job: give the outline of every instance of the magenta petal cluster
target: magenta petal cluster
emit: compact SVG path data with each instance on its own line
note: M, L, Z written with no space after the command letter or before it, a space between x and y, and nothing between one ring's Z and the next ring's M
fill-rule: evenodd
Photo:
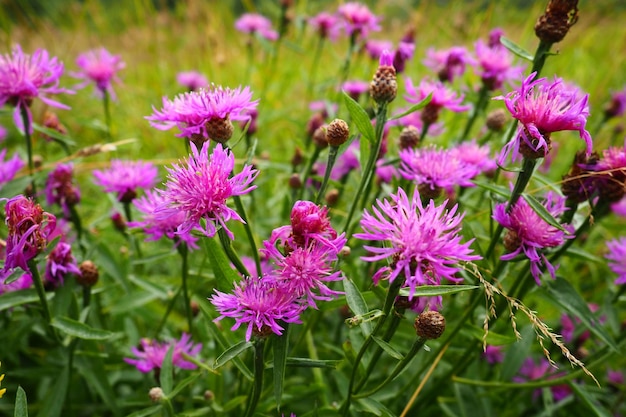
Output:
M501 164L511 153L513 161L518 160L520 155L520 146L522 141L535 152L542 150L546 155L550 149L546 139L551 133L559 131L577 131L586 144L586 151L589 156L592 149L592 137L585 128L589 114L588 95L581 95L579 91L565 86L562 79L557 78L551 83L545 78L535 79L536 73L533 73L524 80L519 90L512 91L505 96L493 98L504 100L506 106L513 117L519 121L520 125L516 137L504 146L499 160Z
M475 65L475 61L465 47L455 46L448 49L442 50L437 50L430 48L426 51L427 56L423 63L436 73L439 79L444 82L453 82L455 78L462 76L465 72L467 65Z
M479 40L475 44L475 50L478 61L476 68L478 73L482 80L484 85L490 90L500 89L505 82L510 83L520 78L523 72L524 66L513 66L513 54L505 47L499 43L489 44Z
M230 177L235 165L235 158L231 151L223 148L221 144L217 144L209 158L208 152L209 142L205 142L200 150L191 142L192 154L184 165L174 164L172 168L167 168L169 174L164 190L160 191L165 202L162 206L155 211L155 219L159 221L183 213L186 217L178 227L176 234L181 236L188 235L194 229L200 230L207 236L214 236L218 226L222 227L229 237L235 238L225 224L230 220L244 221L236 211L228 207L226 202L229 197L247 194L257 187L251 184L259 173L249 165L245 165L242 171ZM206 225L202 229L201 222L202 218L206 220Z
M79 188L73 183L73 164L69 163L67 164L58 164L56 168L49 174L46 182L45 189L46 201L48 205L57 204L62 207L65 218L70 218L71 214L70 207L80 202L81 195Z
M44 279L55 287L64 284L64 278L69 274L80 275L81 273L71 250L71 245L66 242L60 241L50 253L47 258L45 274Z
M464 94L458 94L439 81L422 80L417 88L407 76L406 81L406 88L407 94L404 98L411 103L417 103L425 99L428 95L432 93L432 98L428 105L429 106L436 109L446 108L455 112L461 112L469 110L471 106L461 104L464 98Z
M334 41L338 38L342 25L342 23L336 15L326 12L322 12L317 15L313 17L308 20L309 25L314 28L322 39L327 39Z
M130 350L136 358L124 358L125 362L135 366L140 371L144 373L150 372L154 369L159 370L162 368L163 362L167 353L172 346L174 347L172 354L172 364L177 367L183 369L197 369L195 364L185 359L183 355L191 356L196 356L202 348L201 344L193 344L190 340L190 335L183 333L179 341L173 340L166 343L162 343L148 339L142 339L139 347L134 347Z
M361 258L369 262L376 262L386 259L390 262L389 266L381 267L374 275L375 282L384 277L392 282L396 279L405 280L403 285L409 288L409 298L412 299L417 286L426 285L439 285L443 278L456 283L463 279L455 276L460 269L454 265L461 261L469 261L481 259L479 255L473 255L470 246L473 240L462 244L460 234L463 215L456 215L457 205L448 211L446 207L447 201L437 207L432 199L427 206L423 207L419 193L415 192L413 198L409 199L404 190L400 188L389 200L377 200L377 204L372 207L372 212L364 211L361 223L363 232L353 235L359 239L384 243L380 245L366 245L365 248L372 254Z
M149 189L153 187L156 181L157 173L157 169L151 162L118 160L114 159L108 169L102 170L95 170L93 174L95 178L94 183L102 187L107 192L116 193L119 201L127 203L133 200L137 195L137 189Z
M610 252L606 256L609 261L609 267L619 277L615 280L615 284L626 284L626 237L621 237L621 238L613 240L607 242L607 246Z
M121 70L125 68L125 64L122 60L120 55L114 55L104 48L100 48L85 52L79 55L76 61L77 65L82 71L71 74L77 78L84 79L84 82L78 85L77 88L82 88L90 83L94 84L98 95L102 98L106 92L114 99L115 95L112 85L112 81L120 82L117 73Z
M3 273L0 270L0 295L11 292L30 288L33 284L32 277L30 273L25 273L21 275L18 279L8 284L3 283L4 279L1 274Z
M205 88L209 86L207 78L201 73L197 71L184 71L178 73L176 77L177 82L188 90L193 91L199 90L201 88Z
M564 243L565 239L573 238L574 236L549 224L544 220L537 213L522 196L511 209L507 211L507 203L502 203L495 206L493 217L497 222L508 230L504 238L505 242L505 247L509 252L501 257L502 260L511 260L523 253L530 261L530 270L537 284L541 284L540 278L542 273L541 269L543 265L554 279L556 268L548 260L541 249L557 247ZM543 206L553 217L558 218L566 210L564 198L552 193L548 193ZM563 226L569 232L573 231L570 226Z
M541 379L554 379L560 375L554 373L554 369L547 359L543 358L537 363L531 358L527 358L522 365L519 371L519 376L514 377L513 381L521 383ZM555 401L560 401L571 394L571 388L566 384L562 384L560 385L554 385L550 387L553 396ZM536 399L541 393L541 389L535 389L533 396Z
M372 31L380 31L381 27L379 23L381 18L373 14L366 5L358 2L347 2L338 7L338 16L343 20L344 28L348 36L356 36L364 38Z
M51 57L46 50L38 49L31 55L25 54L22 50L20 45L16 45L13 49L11 54L0 55L0 107L6 104L15 106L13 117L15 123L20 129L24 128L20 112L22 108L27 112L30 133L32 133L32 116L30 110L30 105L33 99L38 98L49 105L58 108L69 109L69 107L47 97L50 94L68 93L73 94L72 90L59 87L59 81L64 69L63 64L55 57Z
M278 33L272 29L272 24L269 19L259 14L253 13L245 13L235 23L235 27L238 31L252 35L256 34L268 40L273 41L278 40Z
M12 158L5 161L5 158L7 153L7 149L0 150L0 191L4 185L13 179L15 175L20 169L24 167L25 163L24 163L16 152Z

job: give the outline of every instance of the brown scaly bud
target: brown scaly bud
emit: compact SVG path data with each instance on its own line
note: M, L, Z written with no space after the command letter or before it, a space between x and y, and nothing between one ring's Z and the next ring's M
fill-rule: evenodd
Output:
M535 32L537 37L542 41L550 44L560 42L566 35L569 30L578 20L578 7L577 9L578 0L550 0L543 15L539 17L535 25Z
M63 135L67 134L67 130L65 126L61 123L56 113L50 111L46 111L43 118L43 126L47 128L55 131ZM41 135L45 140L49 141L53 139L53 138L45 134Z
M299 174L297 173L293 173L289 179L289 187L292 189L298 189L302 187L302 181Z
M313 114L309 120L308 119L306 130L307 128L307 136L312 138L318 128L324 125L325 121L325 116L321 113L317 113Z
M300 148L296 147L294 154L291 161L292 166L294 169L301 165L304 161L304 156L302 151Z
M561 189L568 201L577 204L586 201L592 197L594 185L594 180L591 173L588 168L597 164L599 157L596 152L592 153L588 158L583 151L578 151L575 156L569 171L563 178Z
M312 137L313 142L316 147L320 149L324 149L324 148L328 147L328 142L326 133L327 125L322 125L316 130Z
M547 150L543 150L545 148L533 149L533 146L537 146L539 142L539 140L535 138L527 130L526 137L530 139L532 144L531 147L524 139L520 140L519 151L525 158L530 159L537 159L546 157L552 149L551 139L549 133L542 133L544 138L547 145Z
M224 144L231 138L234 131L234 127L232 123L228 117L224 118L211 118L205 125L207 133L211 139L219 143Z
M415 148L419 145L420 133L416 127L412 126L406 126L402 131L399 137L399 149L411 149Z
M91 287L97 283L99 278L99 271L96 265L90 260L86 260L79 265L80 275L76 275L76 281L82 286L87 287Z
M417 187L421 197L426 199L433 200L439 197L442 193L443 189L440 187L436 187L432 188L431 185L423 183L424 184L419 184L418 187Z
M393 66L393 56L386 50L381 53L379 66L370 85L370 94L376 103L380 104L392 102L395 99L397 92L396 70Z
M503 244L508 253L515 252L520 247L522 242L519 236L515 231L511 230L507 230L503 238Z
M126 228L126 222L121 213L117 212L116 212L111 215L111 220L115 229L121 232L125 232Z
M40 155L33 155L33 157L32 159L34 168L41 168L43 164L43 157Z
M436 339L440 337L445 330L446 323L445 318L439 311L429 310L421 313L415 320L414 326L418 336L424 339Z
M337 189L333 189L329 191L328 191L325 196L325 200L328 206L334 206L337 202L339 198L340 194L338 190Z
M488 113L486 121L486 125L489 130L494 132L498 132L502 131L505 126L507 122L507 118L506 113L504 109L498 109Z
M326 130L326 138L329 145L333 147L338 147L344 143L348 140L350 134L348 124L344 120L338 119L334 119L328 126Z

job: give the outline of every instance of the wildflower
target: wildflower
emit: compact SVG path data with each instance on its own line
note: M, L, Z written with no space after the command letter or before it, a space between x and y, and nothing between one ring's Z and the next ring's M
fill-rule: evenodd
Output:
M10 292L17 291L30 288L33 285L32 276L29 272L24 273L14 281L8 284L4 283L6 277L2 277L2 271L0 271L0 295Z
M414 41L415 32L413 28L410 28L399 42L398 47L395 52L393 61L393 65L396 70L397 74L404 72L406 66L406 62L412 58L414 54L415 50L415 39Z
M17 127L24 130L23 121L21 117L21 109L25 109L28 119L29 133L33 133L32 124L32 115L30 109L33 99L38 98L50 106L66 109L70 108L45 96L47 95L63 93L74 94L72 90L59 88L59 81L64 69L63 65L55 56L51 58L46 50L38 49L32 55L24 54L20 46L16 45L13 49L11 54L0 55L0 107L6 104L15 106L13 117Z
M427 51L427 56L423 63L436 73L440 81L445 82L453 82L455 78L463 75L467 65L475 65L475 61L470 55L466 48L457 46L443 50L436 50L430 47Z
M547 359L543 358L537 363L531 358L527 358L522 365L519 371L519 376L514 377L513 381L522 383L543 378L547 376L549 380L557 377L560 375L554 373L551 369L552 366ZM553 397L556 402L561 401L571 393L571 389L566 383L561 385L554 385L550 387ZM537 398L541 393L541 389L536 389L533 394L533 398Z
M49 238L56 226L56 219L54 215L43 211L42 207L30 199L19 195L8 200L5 207L6 217L6 224L8 228L8 234L6 244L6 257L4 267L0 272L0 279L4 280L18 267L25 271L29 271L28 262L42 252L46 246Z
M541 41L550 44L560 42L565 36L569 30L578 20L578 11L577 6L578 0L550 0L543 15L539 17L534 27L536 35Z
M201 73L197 71L187 71L183 72L179 72L176 78L178 83L190 91L196 91L209 85L207 78Z
M389 51L393 50L393 42L386 40L367 40L365 44L365 48L368 54L372 60L379 60L382 52L386 50Z
M445 332L446 322L445 318L440 312L433 310L421 312L414 322L414 326L418 337L429 340L437 339Z
M309 19L308 22L317 32L321 39L328 39L334 41L338 38L341 27L341 23L339 19L334 15L327 12L322 12L314 17Z
M475 50L478 61L476 66L479 77L480 76L484 86L489 90L496 90L502 88L504 82L510 83L514 80L518 80L522 75L524 66L513 66L513 55L508 49L499 43L486 43L479 39L475 44Z
M48 204L58 204L62 207L65 218L71 217L70 208L79 203L81 197L79 188L73 182L73 166L70 162L69 164L59 164L48 176L45 188L46 200Z
M258 100L252 101L252 93L249 87L233 89L212 85L207 89L202 89L198 91L184 93L177 96L171 101L164 97L162 110L157 110L153 107L154 113L146 118L152 126L160 130L168 130L176 126L182 132L176 136L189 138L195 140L198 144L210 138L224 142L232 135L232 121L242 121L251 119L247 112L256 108Z
M77 283L82 286L87 287L92 287L98 282L99 278L99 270L96 264L90 260L84 260L79 266L80 274L77 274L76 279Z
M619 370L615 370L607 369L607 382L613 385L618 386L624 385L625 382L624 377L623 371Z
M626 217L626 197L623 197L618 201L612 204L611 207L612 212L618 216L622 217Z
M146 373L154 369L159 370L162 368L165 357L170 348L174 347L172 354L172 362L174 366L183 369L197 369L195 364L185 359L183 355L190 356L195 356L200 352L202 345L198 343L194 345L190 340L190 335L183 333L179 341L172 340L166 343L161 343L145 338L141 340L141 345L139 348L133 347L130 352L137 358L123 358L126 363L136 366L139 371Z
M233 294L223 293L216 289L210 300L221 315L214 321L219 321L226 317L235 318L235 323L231 330L236 330L242 325L247 325L246 340L250 341L252 334L258 337L265 337L272 332L278 335L282 334L283 327L278 322L293 323L300 323L299 317L302 307L297 301L293 292L287 290L281 286L277 286L276 282L266 277L256 278L248 277L239 283L235 283Z
M494 99L503 99L507 108L514 118L518 120L521 125L515 138L505 145L500 156L500 161L504 161L511 152L513 161L518 160L520 154L528 158L535 158L544 157L550 150L550 134L557 131L570 130L578 131L581 137L586 143L587 156L591 153L592 141L590 134L585 129L589 108L587 104L588 95L580 96L579 91L564 87L562 79L556 78L551 84L544 78L534 80L537 73L533 73L523 81L520 89Z
M384 50L380 55L379 66L370 84L370 94L376 103L380 104L392 102L395 98L397 93L397 87L396 72L393 66L393 58L388 50Z
M611 100L604 108L604 116L607 120L614 117L619 117L626 112L626 86L624 89L618 92L613 93Z
M363 233L354 234L356 238L378 242L383 242L383 246L364 246L372 255L361 257L363 261L374 262L389 258L391 265L382 267L374 274L373 279L376 284L383 277L392 282L396 279L404 280L409 289L409 299L412 299L418 285L439 285L442 278L456 283L463 280L454 276L460 269L453 265L460 261L480 260L480 256L472 255L469 246L472 242L461 243L460 225L464 215L456 215L457 204L450 211L446 210L447 201L437 207L432 199L425 208L417 191L410 201L404 190L399 188L396 194L391 194L391 200L377 200L377 206L372 207L372 214L365 210L361 222Z
M71 245L61 240L50 253L47 258L44 280L56 287L63 284L65 276L68 274L80 275L81 272L71 251Z
M467 164L475 167L477 172L476 174L490 172L494 171L497 167L496 160L490 157L491 151L490 147L487 145L479 146L474 139L468 142L464 142L450 149L450 153L457 159Z
M235 27L238 31L252 35L256 34L268 40L273 41L278 40L278 33L272 29L272 24L269 19L259 14L251 13L244 13L235 23Z
M615 284L626 284L626 236L621 238L612 240L607 242L607 246L609 250L609 254L607 254L607 259L609 259L609 267L619 277L615 280Z
M338 14L343 21L345 30L348 36L353 37L359 37L363 38L367 37L368 33L374 31L380 31L381 29L379 22L381 18L373 14L366 5L358 2L347 2L338 7Z
M105 192L113 192L117 193L118 201L125 203L131 202L137 195L137 189L140 188L148 189L153 187L157 176L157 169L152 163L140 161L126 161L115 159L111 161L110 169L103 170L95 170L93 173L95 179L94 183L104 188Z
M539 216L539 215L527 202L523 196L507 212L507 203L502 203L495 206L493 218L508 230L504 238L504 245L508 253L500 257L504 260L511 260L523 253L530 260L530 270L537 284L540 285L541 267L545 267L554 279L556 267L549 263L542 249L560 246L567 239L573 238L573 236L558 228L549 224ZM543 206L553 217L557 218L566 210L564 198L552 193L548 193ZM572 227L567 227L570 232Z
M394 177L398 177L398 173L396 168L393 164L389 163L383 159L379 159L376 164L375 174L378 182L378 184L383 183L390 184Z
M0 190L2 189L3 185L11 181L15 176L18 171L24 167L25 163L22 161L16 152L12 158L5 161L5 158L7 153L7 149L0 150Z
M86 80L76 87L81 89L91 82L95 83L96 93L103 98L105 94L109 94L115 100L115 94L112 85L112 81L121 82L117 76L117 72L125 68L125 64L119 55L114 55L104 48L101 48L88 51L78 56L76 63L82 72L72 74L74 77Z
M407 92L405 99L411 103L417 103L425 99L429 94L433 94L431 100L426 106L421 113L422 121L426 124L432 124L438 120L440 109L445 108L455 112L462 112L467 110L471 107L461 105L464 98L463 94L458 95L439 81L433 82L426 80L422 80L417 88L413 84L409 77L407 78L405 87Z
M503 362L504 357L501 346L487 345L484 351L483 356L488 363L493 365L494 364Z
M616 202L622 199L625 194L626 188L626 140L624 146L618 147L611 147L604 150L602 156L592 168L592 170L598 172L592 177L591 181L597 190L602 200L612 203Z
M209 158L208 151L209 143L205 142L200 150L192 143L192 154L186 162L186 166L174 164L172 168L168 168L168 178L164 189L161 193L166 203L156 210L156 219L159 220L184 213L186 217L178 227L176 235L183 236L190 233L192 229L200 229L206 236L213 237L217 231L217 225L221 226L229 237L233 239L233 235L226 226L226 222L232 219L243 222L237 212L227 206L226 201L229 197L246 194L256 188L252 183L259 172L246 164L241 172L229 178L233 170L235 162L234 155L220 144L215 147ZM201 219L206 219L206 224L203 230L201 226Z
M369 90L369 83L364 81L354 80L350 81L346 81L340 88L353 99L356 101L358 101L361 95Z
M67 135L67 129L60 121L58 115L54 112L46 110L44 114L43 122L43 126L56 132L62 135ZM43 134L42 137L47 141L52 141L54 138L47 134Z

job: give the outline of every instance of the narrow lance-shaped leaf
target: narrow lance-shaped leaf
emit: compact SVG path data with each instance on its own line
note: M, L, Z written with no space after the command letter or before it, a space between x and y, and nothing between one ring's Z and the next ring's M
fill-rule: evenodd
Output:
M229 362L231 360L237 357L246 350L252 348L253 344L247 341L242 341L230 347L219 356L215 361L213 368L217 369Z
M14 417L28 417L27 400L26 394L24 390L21 386L18 386L16 397L14 415Z
M106 340L115 334L112 332L91 327L84 323L65 317L55 317L51 323L52 326L57 328L70 336L81 339L92 340Z
M414 297L426 296L430 297L432 296L447 295L471 290L478 289L480 286L468 285L426 285L422 286L417 286L413 294ZM410 296L410 288L402 288L400 291L400 295L405 296Z
M522 195L532 209L545 221L552 226L562 231L567 232L563 227L547 210L544 205L535 198L529 194L523 193Z
M175 346L173 343L169 348L163 360L160 373L160 377L161 387L166 395L170 394L173 388L173 353Z
M342 91L343 97L346 104L352 120L353 120L359 131L366 140L371 144L375 143L375 132L371 122L370 118L365 110L353 99L349 95Z
M344 275L343 280L343 284L347 303L352 312L359 316L365 316L368 312L368 307L362 295L354 283L348 277ZM365 337L372 333L371 323L368 321L362 321L360 325Z
M500 39L500 43L510 51L514 54L532 63L534 59L534 55L530 53L520 46L511 40L501 35Z
M285 371L287 363L289 325L287 322L285 325L286 328L282 336L276 335L273 342L274 364L273 372L274 386L274 394L277 406L277 410L280 411L280 407L282 399Z
M388 119L388 121L396 120L422 109L428 105L432 99L432 91L428 96L416 104L415 104L405 111Z
M230 291L233 287L233 283L239 279L239 276L232 267L226 255L218 242L217 237L207 238L203 239L206 247L206 252L210 262L217 281L217 288L221 291Z

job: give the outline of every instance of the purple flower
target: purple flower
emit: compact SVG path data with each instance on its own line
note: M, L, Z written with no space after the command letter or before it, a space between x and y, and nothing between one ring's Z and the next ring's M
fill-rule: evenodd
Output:
M256 278L249 277L240 282L234 284L234 294L228 294L215 290L215 294L209 299L221 315L214 321L219 321L226 317L235 318L235 323L231 330L236 330L243 324L247 325L246 340L250 340L253 333L259 337L265 337L271 332L281 336L283 328L278 322L295 323L300 323L299 315L302 309L293 292L277 285L276 281L266 277Z
M513 381L522 383L543 378L554 379L560 375L553 373L553 368L548 360L542 357L538 364L531 358L527 358L523 364L519 371L519 376L514 377ZM560 401L572 393L570 388L566 383L561 385L556 385L549 387L556 402ZM541 393L541 389L536 389L532 397L537 398Z
M359 145L358 141L353 141L348 147L337 159L335 165L334 165L330 175L330 179L338 181L340 180L352 172L360 168L359 154ZM317 172L323 175L326 169L326 163L317 164Z
M407 61L413 58L415 50L415 30L411 27L402 38L398 44L398 48L395 52L393 62L393 66L395 69L397 74L404 72L406 65Z
M319 36L323 39L327 38L332 41L334 41L338 38L342 23L335 15L326 12L322 12L314 17L309 19L308 22L317 32Z
M95 84L97 94L102 98L106 92L115 100L115 94L112 85L112 81L121 82L117 76L117 72L125 68L125 63L122 61L121 56L112 54L104 48L91 50L79 55L76 61L77 66L81 68L81 72L72 74L74 77L86 80L77 86L77 88L83 88L91 82Z
M622 217L626 217L626 197L623 197L615 203L612 204L611 207L612 212L618 216Z
M567 239L573 238L573 236L547 223L539 215L526 201L522 196L507 213L507 203L502 203L495 206L493 217L496 221L508 230L504 238L504 246L509 253L501 256L501 260L511 260L523 253L530 261L530 270L537 284L541 284L540 278L542 273L540 267L544 265L553 279L556 268L551 264L543 253L542 249L560 246ZM564 198L552 193L548 193L543 206L553 217L557 218L566 210ZM568 230L573 231L571 227L567 226Z
M93 174L95 178L95 184L103 187L105 192L117 193L118 201L125 203L131 202L137 195L137 188L149 189L153 187L155 183L157 175L157 169L151 162L135 161L126 161L114 159L111 162L110 168L105 170L95 170Z
M0 279L4 280L16 268L20 268L25 271L29 271L28 262L44 250L52 233L56 226L56 219L54 215L43 211L40 205L21 195L19 195L8 200L5 207L6 217L6 224L8 228L8 235L6 241L6 257L4 267L0 272Z
M467 65L475 65L475 62L465 47L460 47L456 46L443 50L436 50L430 47L427 51L427 56L423 63L436 73L440 81L445 82L451 82L457 77L462 76L465 72Z
M477 144L475 140L464 142L450 149L451 154L456 158L465 163L475 167L478 173L493 172L497 167L497 162L490 156L491 152L490 146L486 145L481 146Z
M179 72L176 78L178 83L190 91L196 91L209 85L207 78L201 73L197 71L188 71L184 72Z
M80 275L81 273L74 257L71 251L71 245L65 242L61 241L54 248L47 257L46 267L44 279L56 287L63 284L65 276L68 274Z
M615 92L612 95L611 100L605 107L604 111L606 119L622 116L626 111L626 86L621 91Z
M3 283L4 278L0 278L0 295L10 292L24 290L22 289L27 289L31 287L33 283L31 274L27 272L23 274L16 280L8 284Z
M447 87L440 81L433 82L426 80L422 80L417 88L413 84L410 78L407 77L405 84L407 94L404 98L410 103L417 103L423 100L431 94L432 94L431 100L421 112L421 118L424 123L430 125L438 120L440 109L445 108L455 112L462 112L467 110L471 107L468 105L461 105L464 98L463 94L457 95L457 93Z
M178 227L185 222L187 217L185 212L181 211L165 216L158 216L157 211L168 202L163 195L163 190L147 190L144 196L133 200L133 204L142 215L143 219L140 221L135 221L128 223L129 228L135 227L142 228L144 233L148 235L146 241L154 241L159 239L164 236L170 239L179 239L187 244L190 248L195 249L197 248L196 242L197 238L190 233L177 233Z
M209 88L197 91L184 93L175 97L172 102L163 96L163 106L161 110L157 110L153 107L154 113L146 118L152 126L160 130L168 130L176 126L182 132L176 136L192 138L197 137L207 140L217 134L216 130L233 120L241 121L250 119L248 112L256 108L258 100L252 101L252 93L249 87L233 89L213 85Z
M366 5L358 2L347 2L338 7L338 13L344 24L344 28L348 36L356 36L364 38L372 31L380 31L381 29L379 22L381 18L373 14Z
M24 167L25 163L22 161L16 152L11 159L4 161L7 153L7 149L0 150L0 190L2 189L3 185L11 181L15 176L18 171Z
M367 40L365 44L365 48L368 54L372 60L378 61L381 57L382 51L389 51L393 50L393 42L386 40ZM390 62L389 65L393 65Z
M200 150L191 142L192 154L184 165L174 164L172 168L167 168L169 174L164 190L160 191L166 203L155 211L156 220L159 220L184 213L185 217L182 223L178 226L177 235L187 235L194 229L201 230L206 236L213 237L217 231L217 226L221 226L230 238L235 238L227 227L226 222L232 219L243 222L237 212L227 206L226 202L229 197L246 194L256 188L252 183L259 172L249 165L245 165L240 173L230 177L234 167L235 161L234 155L228 149L224 149L221 144L217 144L209 158L208 151L209 143L205 142ZM201 225L201 219L207 220L204 230Z
M274 269L272 265L264 254L262 252L260 260L261 271L259 272L256 267L256 264L253 258L248 256L241 256L241 260L246 269L246 270L250 272L252 277L257 278L267 275L271 274Z
M483 351L483 356L488 363L494 365L492 364L501 363L503 360L504 356L502 352L502 346L487 345L484 352Z
M186 360L183 355L194 356L198 354L202 348L201 344L193 344L190 340L190 335L183 333L179 341L172 340L166 343L161 343L145 338L141 340L141 346L138 348L134 347L130 350L136 358L123 358L126 363L136 366L139 371L146 373L154 369L161 370L166 354L173 345L174 347L172 354L172 362L174 366L183 369L197 369L195 364Z
M241 32L252 35L257 34L266 39L272 41L278 40L278 33L272 29L272 24L269 19L259 14L251 13L245 13L235 23L235 28Z
M464 215L456 215L456 204L450 211L446 210L447 201L437 207L432 199L425 208L417 191L410 201L404 190L400 188L395 195L391 194L391 200L377 200L377 206L372 206L372 214L365 210L361 222L363 232L353 235L360 239L383 243L375 246L364 246L372 255L361 257L364 261L375 262L385 259L389 259L390 265L381 267L373 276L375 284L384 276L392 283L396 278L405 279L405 284L409 289L409 299L412 299L417 286L426 285L439 285L442 278L458 283L463 280L454 276L460 270L455 264L460 261L480 260L480 256L474 255L469 247L473 240L461 244L460 225Z
M20 45L16 45L13 49L11 54L0 55L0 107L6 104L16 106L13 116L16 126L23 130L24 128L20 112L22 108L26 109L30 130L32 134L32 115L30 111L30 106L33 99L39 98L47 104L58 108L69 109L69 107L47 97L44 95L64 93L73 94L72 90L59 88L59 81L64 69L63 65L55 56L51 58L46 50L38 49L31 55L24 54Z
M523 80L520 89L509 93L504 97L500 96L495 98L504 100L507 108L514 118L521 123L515 138L505 145L499 159L501 163L512 153L513 161L518 160L520 154L536 158L545 156L550 150L549 140L552 132L567 130L579 131L580 136L586 143L587 156L591 153L592 145L592 138L585 128L589 113L588 100L588 95L580 96L579 91L565 87L562 80L557 78L551 83L545 78L534 80L536 72Z
M621 238L612 240L607 242L607 248L610 250L606 257L609 261L609 267L619 277L615 280L615 284L626 284L626 237L621 237Z
M70 207L79 203L81 197L79 188L73 182L73 165L69 163L67 164L59 164L48 176L45 188L46 200L49 205L54 204L58 204L62 207L64 216L67 218L71 217Z
M625 383L623 371L621 370L612 370L608 369L607 372L607 382L608 382L613 385L619 386L624 384Z
M375 174L377 179L378 179L379 183L383 183L390 184L394 177L398 177L398 172L396 168L393 164L389 163L383 159L379 159L376 164Z
M341 86L341 90L345 91L348 95L356 101L358 101L360 95L369 91L369 83L364 81L356 80L350 80L352 81L347 81Z
M510 83L520 78L524 70L524 66L513 66L513 56L511 52L498 42L497 44L485 44L482 40L478 40L475 45L475 49L478 60L477 71L482 80L483 84L490 90L496 90L501 88L504 82Z

